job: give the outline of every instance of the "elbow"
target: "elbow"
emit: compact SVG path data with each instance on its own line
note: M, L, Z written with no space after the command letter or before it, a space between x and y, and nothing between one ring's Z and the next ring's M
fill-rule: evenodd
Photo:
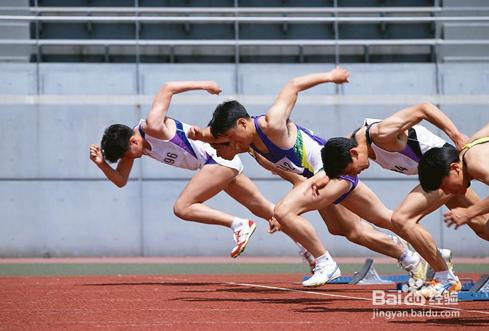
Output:
M291 93L297 93L301 91L301 85L300 85L298 80L294 78L295 79L290 79L287 83L284 88L284 90L288 91Z
M126 186L127 182L127 180L123 181L118 181L113 183L119 188L124 188L122 187Z
M427 113L434 111L432 110L438 108L433 104L429 102L423 102L425 103L421 103L416 106L420 118L418 119L422 119L426 118Z
M159 94L162 95L171 95L175 94L175 87L173 83L172 82L168 82L164 84L160 87Z

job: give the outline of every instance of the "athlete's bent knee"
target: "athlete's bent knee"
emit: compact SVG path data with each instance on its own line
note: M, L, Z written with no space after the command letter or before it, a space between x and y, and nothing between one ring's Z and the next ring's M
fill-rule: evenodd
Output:
M179 218L183 220L190 220L189 209L188 211L189 206L184 203L177 201L173 207L173 211L175 215Z
M274 211L274 218L282 225L286 224L290 217L292 212L288 205L288 204L280 202L275 206Z
M403 232L407 231L413 224L413 223L417 223L412 219L411 219L405 214L401 212L393 212L391 220L392 224L396 230Z

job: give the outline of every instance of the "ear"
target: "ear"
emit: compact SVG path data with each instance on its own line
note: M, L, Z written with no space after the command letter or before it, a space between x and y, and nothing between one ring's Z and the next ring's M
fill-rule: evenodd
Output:
M450 171L452 170L456 172L457 174L461 172L462 170L459 163L455 162L454 163L450 163L449 169Z
M138 141L136 135L134 135L130 137L129 144L132 145L138 144Z
M349 150L349 153L352 159L358 159L359 153L357 149L355 148L353 148Z
M246 129L248 124L246 119L244 118L239 118L238 120L237 118L236 125L237 127L241 127L245 129Z

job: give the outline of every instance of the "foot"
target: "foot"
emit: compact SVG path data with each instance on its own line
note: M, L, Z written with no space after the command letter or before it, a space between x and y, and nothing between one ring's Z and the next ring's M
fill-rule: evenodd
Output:
M329 281L337 278L341 276L341 272L338 265L334 262L323 265L316 265L313 275L302 283L304 287L317 287L323 285Z
M412 256L417 260L411 264L407 264L400 261L399 263L402 268L408 272L413 282L414 283L422 285L426 280L426 276L428 265L424 259L415 251Z
M235 258L239 256L245 249L250 238L254 232L256 228L256 224L252 221L248 220L240 229L234 232L234 239L236 243L236 245L232 250L230 254L231 257Z
M453 272L453 267L454 267L452 259L453 259L453 255L451 250L450 249L446 249L440 248L442 249L439 249L440 254L445 261L449 270ZM428 265L426 272L426 279L428 280L432 280L434 276L435 273L433 269Z
M453 273L453 255L451 250L449 249L439 249L439 251L441 255L445 261L450 271L451 270Z
M416 294L428 299L438 298L444 295L449 294L460 291L462 287L461 283L457 277L456 279L438 280L433 280L426 283L422 288L415 292Z

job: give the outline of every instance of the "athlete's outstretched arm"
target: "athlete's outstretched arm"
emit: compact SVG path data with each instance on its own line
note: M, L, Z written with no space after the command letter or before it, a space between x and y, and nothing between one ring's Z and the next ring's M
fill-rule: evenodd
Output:
M473 141L480 138L485 137L489 137L489 123L487 123L484 127L475 133L470 139L470 141Z
M134 160L130 158L121 158L118 163L116 169L114 169L106 162L100 147L94 144L90 144L90 159L94 162L110 181L120 188L126 185Z
M295 186L304 181L305 181L305 177L295 173L281 169L272 164L271 162L261 155L251 150L250 155L256 160L259 165L268 170L274 174L289 182L294 186Z
M188 138L192 139L193 140L199 140L206 143L213 144L213 143L218 144L222 143L229 142L229 140L225 138L221 137L217 137L217 138L213 136L210 130L210 127L201 128L196 126L192 126L187 134Z
M205 90L212 94L218 95L221 91L220 87L214 81L176 81L174 82L169 82L163 85L155 97L150 111L146 118L146 122L143 127L150 135L160 139L167 139L169 135L168 129L165 124L165 119L173 95L192 90Z
M265 118L266 122L266 126L264 129L269 136L277 133L282 133L287 127L287 121L294 106L299 92L306 90L319 84L331 82L333 83L340 84L348 82L349 72L344 69L338 67L326 73L319 73L306 75L294 78L287 83L280 92L271 108L267 111Z
M468 223L472 219L480 215L489 214L489 197L484 198L486 199L481 200L469 207L465 208L460 207L456 208L450 210L444 214L445 221L448 226L455 225L455 230L462 225ZM479 160L473 163L477 166L471 166L470 173L471 177L484 183L489 186L489 165L485 162Z
M375 137L376 144L389 148L396 148L392 145L400 141L401 137L405 135L405 131L423 120L428 121L445 132L455 144L459 151L467 141L467 137L458 131L454 123L439 109L431 103L422 103L399 111L384 120L372 128L371 135Z

